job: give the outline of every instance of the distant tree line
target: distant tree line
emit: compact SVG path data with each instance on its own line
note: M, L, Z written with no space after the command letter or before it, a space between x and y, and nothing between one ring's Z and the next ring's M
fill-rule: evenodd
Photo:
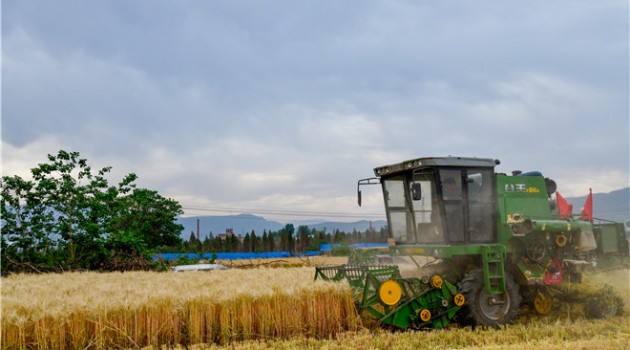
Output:
M48 162L31 169L32 180L26 180L18 176L3 176L0 203L2 207L1 224L1 271L3 275L12 272L39 272L81 270L122 270L151 268L153 253L164 247L181 244L180 234L183 227L175 222L176 217L183 213L180 204L173 200L162 197L155 191L137 187L134 182L138 177L134 174L127 175L116 185L110 185L105 177L112 167L106 167L94 173L85 159L80 158L79 153L60 150L56 155L48 155Z
M190 232L190 237L177 246L165 247L163 253L174 252L201 253L222 252L264 252L287 251L295 254L299 254L309 251L316 251L320 249L320 244L332 243L345 244L363 243L367 242L374 243L387 242L388 232L384 227L379 230L369 229L362 232L355 230L350 233L335 230L332 234L302 225L295 228L293 224L288 224L283 228L277 231L265 231L260 235L253 231L247 233L243 236L239 237L233 234L216 236L210 232L204 239L198 240L194 232Z

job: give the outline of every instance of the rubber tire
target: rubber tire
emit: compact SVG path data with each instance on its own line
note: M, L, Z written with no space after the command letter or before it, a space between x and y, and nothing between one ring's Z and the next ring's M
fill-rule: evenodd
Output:
M498 313L494 315L497 317L489 317L484 311L483 301L488 299L484 295L484 275L482 269L476 269L467 273L459 284L461 293L465 296L465 303L460 312L461 316L459 322L464 325L498 328L501 325L513 323L519 315L522 298L519 292L519 286L515 283L511 274L507 273L505 277L506 285L506 298L507 306L503 313Z

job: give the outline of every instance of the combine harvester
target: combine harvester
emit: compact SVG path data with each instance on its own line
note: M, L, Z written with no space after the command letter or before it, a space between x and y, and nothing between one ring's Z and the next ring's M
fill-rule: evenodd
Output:
M623 313L623 302L608 286L602 286L575 294L571 286L582 281L582 274L600 259L609 258L627 261L629 250L623 224L611 223L593 223L591 195L580 217L566 213L566 204L558 194L555 201L551 196L556 190L556 183L537 172L505 174L494 172L500 161L492 159L453 157L415 159L374 169L375 177L358 181L358 201L361 206L361 186L381 184L383 192L390 235L390 252L393 257L405 256L417 264L419 278L402 277L398 265L346 265L316 268L315 278L333 281L347 280L352 287L358 311L369 313L385 326L402 329L444 328L453 321L463 325L495 327L513 322L519 314L521 305L528 304L540 314L546 314L567 301L587 301L585 311L587 316L595 318L608 317ZM421 266L417 261L417 256L434 257L435 263ZM560 210L555 211L557 199Z

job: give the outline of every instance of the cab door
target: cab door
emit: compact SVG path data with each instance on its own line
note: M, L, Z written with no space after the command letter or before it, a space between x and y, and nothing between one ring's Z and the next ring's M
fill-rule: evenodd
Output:
M492 170L486 169L440 169L440 184L444 215L443 217L449 243L490 243L496 241L495 228L495 210L493 175Z
M446 230L449 243L463 243L466 241L465 206L463 183L463 174L461 169L444 169L440 171L441 192L443 205L444 209L443 214L444 226Z

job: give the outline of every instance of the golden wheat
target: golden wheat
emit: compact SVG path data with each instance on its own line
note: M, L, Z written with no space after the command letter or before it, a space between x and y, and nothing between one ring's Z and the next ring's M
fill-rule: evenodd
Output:
M231 267L245 268L254 267L311 267L337 265L347 264L348 259L347 257L321 256L303 257L273 258L243 259L235 260L217 260L216 263Z
M388 333L375 329L358 331L359 321L355 312L350 290L345 283L335 284L313 281L314 268L257 269L178 273L133 272L129 273L70 273L59 275L15 275L2 279L2 348L145 348L152 349L194 345L195 349L220 348L220 344L228 343L231 349L298 348L336 349L431 349L438 348L471 349L627 349L630 342L630 316L618 317L608 320L588 320L568 309L546 317L534 317L524 314L516 324L497 330L454 328L429 332ZM586 275L586 279L597 284L610 283L624 297L626 316L630 306L630 269L612 271L599 275Z
M341 332L327 339L312 338L301 336L285 339L272 339L238 342L227 345L207 344L197 344L189 348L193 350L220 350L307 349L349 350L358 349L385 349L389 350L408 349L489 349L532 350L536 349L551 350L561 349L572 350L599 350L628 349L630 345L630 317L625 316L605 320L569 319L562 317L543 317L524 321L520 323L499 329L489 329L453 328L430 331L389 332L382 330L362 330L354 332Z
M2 279L2 348L86 348L131 347L224 342L261 338L285 338L302 334L320 337L327 337L342 331L356 329L359 323L349 288L345 285L313 281L314 268L271 269L260 269L178 273L135 272L119 273L75 273L40 275L15 275Z

